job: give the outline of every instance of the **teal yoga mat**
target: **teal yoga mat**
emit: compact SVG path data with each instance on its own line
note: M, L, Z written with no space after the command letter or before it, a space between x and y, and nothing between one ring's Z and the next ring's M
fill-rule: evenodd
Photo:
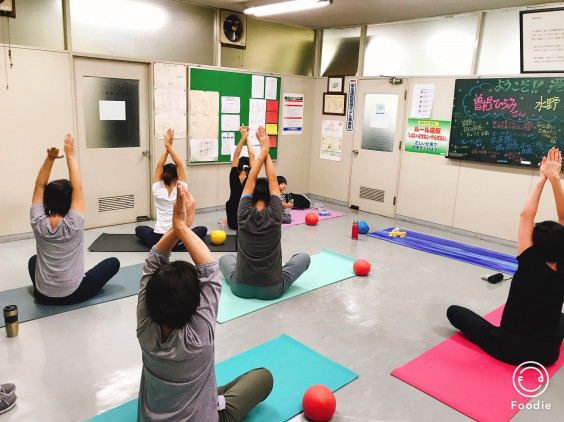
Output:
M285 293L282 297L274 300L245 299L237 297L233 294L227 282L222 279L222 291L220 299L217 322L223 323L279 302L308 292L354 276L353 265L355 259L326 249L322 249L321 253L316 255L311 256L311 263L308 269Z
M249 370L260 367L265 367L272 372L274 380L274 387L269 397L254 409L244 418L244 422L281 422L286 421L302 411L302 396L310 386L317 384L323 384L333 391L340 389L357 378L357 374L316 352L288 336L284 334L281 336L217 364L216 369L217 385L224 385ZM97 422L135 422L137 415L137 398L109 411L87 420Z
M30 280L30 286L0 292L0 309L7 305L17 305L18 309L18 318L19 322L24 322L49 316L110 301L139 294L139 286L142 273L143 264L137 264L137 265L122 267L119 271L106 285L97 296L87 301L78 304L57 306L49 305L43 305L36 302L33 295L33 287ZM0 322L0 327L6 326L2 318Z

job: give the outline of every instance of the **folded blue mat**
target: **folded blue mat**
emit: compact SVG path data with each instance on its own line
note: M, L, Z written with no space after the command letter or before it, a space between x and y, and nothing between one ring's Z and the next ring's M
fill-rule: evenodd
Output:
M322 384L335 391L356 379L358 375L344 367L312 350L283 333L281 336L217 364L216 369L217 385L222 386L251 369L264 367L272 372L274 380L274 387L268 398L254 409L244 418L244 422L284 422L302 411L302 397L306 390L313 385ZM135 422L137 417L137 398L120 406L88 420L98 422Z
M368 236L384 240L404 246L457 260L491 269L497 271L508 274L513 274L517 269L517 259L513 256L469 245L411 231L405 230L406 236L402 238L389 236L389 232L394 228L389 228L378 232L369 233Z
M0 292L0 307L2 308L7 305L17 305L18 309L18 318L19 322L24 322L49 316L110 301L139 294L140 281L142 274L143 264L121 267L118 272L104 287L97 296L84 302L72 305L43 305L36 302L33 293L33 287L30 280L30 286L13 289ZM0 322L0 327L6 326L2 318Z

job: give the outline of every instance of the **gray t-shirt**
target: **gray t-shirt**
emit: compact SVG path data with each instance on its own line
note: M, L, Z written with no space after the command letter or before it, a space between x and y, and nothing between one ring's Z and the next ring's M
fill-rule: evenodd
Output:
M225 400L223 396L218 397L214 364L214 333L221 287L218 261L195 266L199 272L200 292L200 304L192 318L183 328L173 330L165 342L161 342L161 330L159 325L151 319L146 304L146 285L152 274L163 264L169 261L170 254L153 247L145 261L138 299L137 314L137 336L141 347L143 364L139 394L138 421L179 421L218 422L218 410L225 409Z
M239 283L257 286L270 286L280 283L282 279L281 231L283 208L280 196L271 195L269 205L260 211L253 205L251 195L241 197L238 212L238 249L235 273L235 279Z
M37 261L35 273L36 289L46 297L65 297L71 295L79 286L84 276L84 217L72 209L62 218L54 229L50 226L49 217L45 213L44 204L36 204L31 207L30 216L31 224L36 241L37 253Z

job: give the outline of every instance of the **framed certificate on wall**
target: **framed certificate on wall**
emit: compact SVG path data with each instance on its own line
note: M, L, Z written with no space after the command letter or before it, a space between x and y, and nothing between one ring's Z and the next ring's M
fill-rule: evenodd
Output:
M323 93L323 114L330 115L335 115L344 116L345 114L346 99L347 95L346 93Z

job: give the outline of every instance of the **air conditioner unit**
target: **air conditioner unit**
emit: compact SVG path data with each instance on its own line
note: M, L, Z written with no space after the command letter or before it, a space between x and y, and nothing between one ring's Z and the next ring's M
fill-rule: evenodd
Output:
M0 16L6 16L15 18L15 0L0 0Z
M221 10L220 13L219 38L222 45L229 47L244 49L246 48L246 15L226 10Z

